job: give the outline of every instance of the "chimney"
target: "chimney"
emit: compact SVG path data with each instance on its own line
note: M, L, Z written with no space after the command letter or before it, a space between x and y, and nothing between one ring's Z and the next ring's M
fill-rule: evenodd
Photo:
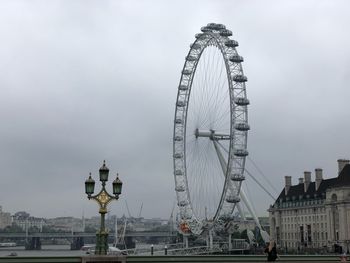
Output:
M287 195L292 183L292 177L290 176L285 176L285 195Z
M299 184L303 184L304 182L304 178L300 177L302 178L298 178L299 182Z
M348 165L350 161L346 159L339 159L337 160L338 164L338 175L339 175L345 166L347 163Z
M305 171L304 174L304 192L307 192L309 185L311 181L311 172L307 171Z
M316 191L317 191L323 179L323 170L320 168L316 168L315 171L315 187Z

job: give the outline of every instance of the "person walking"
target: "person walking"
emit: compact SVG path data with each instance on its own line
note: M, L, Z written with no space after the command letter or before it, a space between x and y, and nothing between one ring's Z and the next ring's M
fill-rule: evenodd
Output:
M267 253L267 261L276 261L277 257L278 258L276 245L274 241L270 241L264 252L265 252L266 255Z

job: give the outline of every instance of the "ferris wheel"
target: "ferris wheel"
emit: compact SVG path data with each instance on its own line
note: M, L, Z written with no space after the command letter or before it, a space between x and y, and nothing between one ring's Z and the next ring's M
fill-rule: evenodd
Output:
M233 33L221 24L211 23L201 29L202 33L194 35L196 39L192 45L186 57L179 84L175 111L173 141L173 157L175 188L181 220L180 231L184 233L201 234L204 230L213 226L221 219L230 218L234 209L241 199L241 184L244 179L245 161L247 154L247 134L250 127L248 123L247 107L249 103L246 94L246 85L247 78L243 73L242 65L243 59L235 50L239 43L229 38Z

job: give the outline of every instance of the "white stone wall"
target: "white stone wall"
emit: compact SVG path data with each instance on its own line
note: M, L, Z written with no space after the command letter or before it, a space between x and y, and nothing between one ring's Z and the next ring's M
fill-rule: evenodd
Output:
M345 250L350 243L350 187L341 187L327 190L325 201L321 204L310 205L303 207L274 208L270 207L269 211L270 227L270 234L273 239L277 241L277 228L279 228L280 234L279 245L283 247L292 248L296 248L301 245L301 238L300 227L303 226L304 240L306 239L307 232L307 226L311 225L311 242L306 240L307 247L320 248L331 245L335 243L341 244Z
M328 237L327 232L327 226L328 220L326 214L326 210L324 206L318 206L311 206L303 208L278 209L278 213L277 211L273 213L270 210L270 222L276 222L276 224L271 223L271 236L277 241L276 231L276 227L279 227L280 231L280 240L279 245L284 247L291 248L296 248L301 245L301 238L300 227L303 226L304 240L306 239L307 235L308 225L312 226L311 227L311 242L306 240L308 247L312 247L319 248L327 245L327 241ZM277 214L279 218L275 218Z
M12 224L12 220L11 215L10 213L2 212L1 210L0 215L0 228L2 229L6 227L11 225Z

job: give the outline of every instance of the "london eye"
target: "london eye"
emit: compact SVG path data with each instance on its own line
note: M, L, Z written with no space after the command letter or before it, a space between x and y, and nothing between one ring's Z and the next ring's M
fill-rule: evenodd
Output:
M219 220L231 217L234 209L242 198L241 185L244 179L245 161L248 154L247 147L247 137L250 127L248 123L248 107L249 103L246 92L246 84L247 78L244 74L242 66L243 58L238 53L236 49L238 42L232 39L232 32L221 24L211 23L201 28L201 33L195 34L195 40L190 46L181 74L176 101L174 122L173 141L173 160L176 196L180 213L181 227L180 231L199 235L206 229L213 227Z

